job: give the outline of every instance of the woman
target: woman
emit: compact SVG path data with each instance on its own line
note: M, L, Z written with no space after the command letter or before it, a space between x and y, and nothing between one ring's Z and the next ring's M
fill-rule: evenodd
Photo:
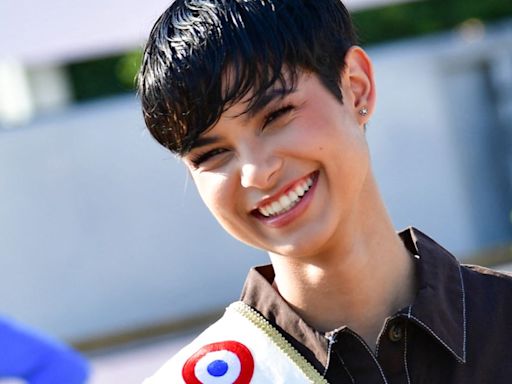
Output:
M375 109L376 95L371 61L356 41L349 14L339 0L176 0L156 22L146 46L138 83L146 123L152 135L163 145L180 156L192 175L202 199L220 224L235 238L268 252L272 264L250 270L241 300L228 308L225 316L172 359L146 383L291 383L314 382L345 383L462 383L509 382L512 364L495 365L510 340L506 302L512 298L511 278L481 268L460 266L453 256L421 232L411 228L396 234L373 177L364 129ZM491 330L481 323L487 315L493 320Z

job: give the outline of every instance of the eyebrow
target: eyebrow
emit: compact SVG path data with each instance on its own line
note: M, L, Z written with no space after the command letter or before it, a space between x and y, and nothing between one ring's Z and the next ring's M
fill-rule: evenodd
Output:
M201 136L194 140L188 152L196 148L202 147L207 145L216 143L220 141L220 137L217 135L211 135L213 136L201 137Z
M265 107L276 99L280 98L283 99L287 96L297 91L296 87L290 88L276 88L272 89L256 99L254 103L250 104L247 110L240 115L247 114L247 119L252 118L261 112Z

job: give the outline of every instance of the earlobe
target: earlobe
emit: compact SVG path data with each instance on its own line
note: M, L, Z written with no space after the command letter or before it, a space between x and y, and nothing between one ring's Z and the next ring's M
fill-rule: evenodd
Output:
M346 99L344 102L349 103L357 113L357 117L361 124L366 124L372 115L375 105L375 101L376 95L375 90L374 75L371 60L363 49L357 46L353 46L347 52L345 58L345 67L342 82L344 86ZM349 95L346 94L348 91Z

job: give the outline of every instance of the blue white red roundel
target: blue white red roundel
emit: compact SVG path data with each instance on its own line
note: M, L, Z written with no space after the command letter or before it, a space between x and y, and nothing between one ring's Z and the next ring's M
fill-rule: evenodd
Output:
M206 345L201 348L188 359L184 365L182 371L182 375L186 384L249 384L253 375L254 369L254 360L252 354L246 346L236 341L224 341Z

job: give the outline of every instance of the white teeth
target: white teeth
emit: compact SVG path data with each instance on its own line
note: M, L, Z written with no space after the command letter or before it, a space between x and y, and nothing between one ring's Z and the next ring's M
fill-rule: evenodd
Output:
M283 213L291 209L301 198L309 189L313 184L313 179L310 177L305 181L298 185L292 190L287 193L282 195L279 199L274 201L270 204L259 208L259 212L265 217L272 216Z
M292 202L298 201L299 200L299 196L294 192L296 191L290 191L288 195Z
M280 197L279 202L283 207L286 207L290 205L292 201L291 200L288 196L284 195Z

